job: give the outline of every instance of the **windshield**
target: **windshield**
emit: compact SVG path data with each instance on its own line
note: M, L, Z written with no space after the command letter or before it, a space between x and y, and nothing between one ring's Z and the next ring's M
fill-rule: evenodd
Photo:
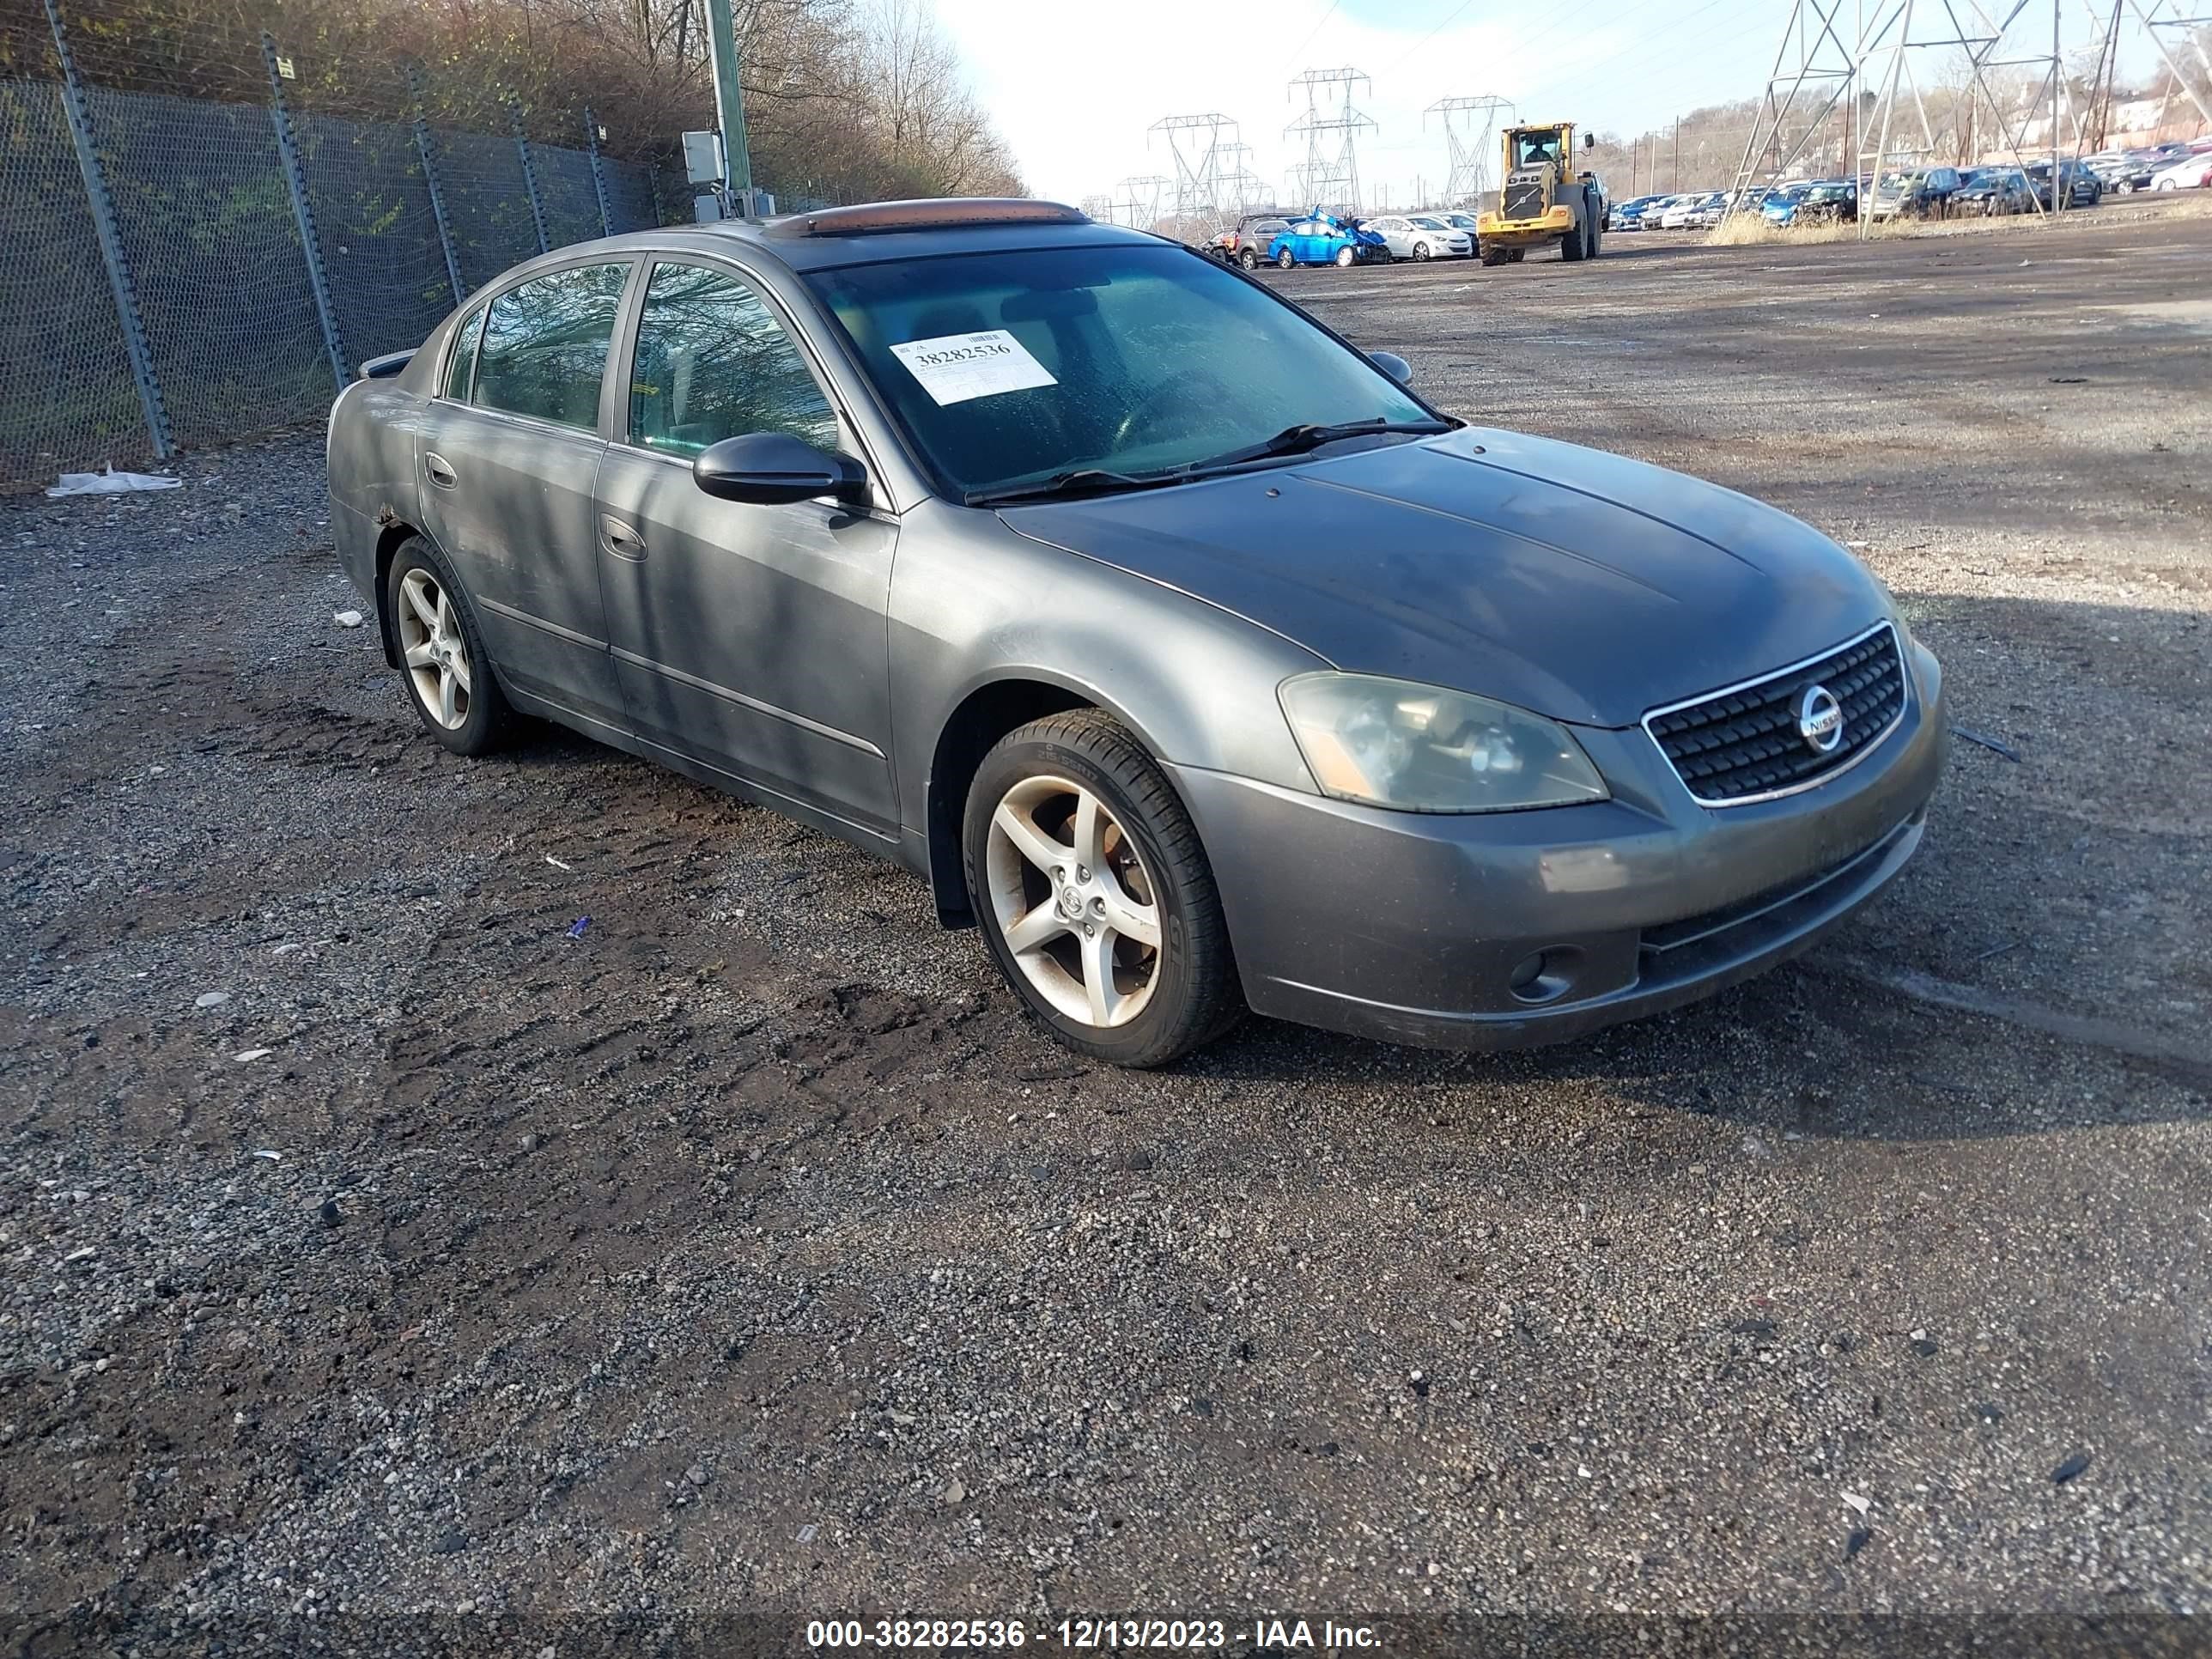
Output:
M1378 368L1310 324L1298 313L1218 264L1173 246L1091 246L882 263L817 271L806 282L848 336L858 359L927 462L957 495L997 490L1091 468L1132 474L1171 470L1262 441L1297 423L1431 422L1432 416Z
M1512 140L1513 166L1516 168L1534 168L1560 161L1562 150L1561 133L1556 130L1536 130L1515 134Z

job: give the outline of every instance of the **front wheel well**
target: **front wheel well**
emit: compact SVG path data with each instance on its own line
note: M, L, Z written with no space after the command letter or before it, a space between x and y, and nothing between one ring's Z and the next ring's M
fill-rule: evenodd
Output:
M1006 734L1033 720L1072 709L1095 706L1083 696L1063 687L1041 681L1015 679L994 682L975 690L955 710L939 735L927 780L927 823L931 883L940 922L949 929L973 926L975 920L965 879L962 847L963 823L969 790L984 757Z

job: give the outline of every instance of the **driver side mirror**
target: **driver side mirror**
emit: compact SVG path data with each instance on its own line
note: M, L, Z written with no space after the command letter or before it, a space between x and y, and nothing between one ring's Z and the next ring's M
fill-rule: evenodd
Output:
M1413 371L1410 362L1396 354L1386 351L1376 351L1370 354L1370 360L1395 382L1402 386L1411 386Z
M785 433L756 432L725 439L706 447L694 459L692 470L699 489L718 498L762 505L789 504L829 495L848 505L865 505L869 498L866 469L853 457L827 453Z

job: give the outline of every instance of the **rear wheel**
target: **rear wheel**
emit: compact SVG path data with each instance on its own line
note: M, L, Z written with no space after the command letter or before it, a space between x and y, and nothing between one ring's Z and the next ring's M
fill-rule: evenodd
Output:
M1507 257L1510 263L1520 263L1524 260L1527 250L1522 246L1516 246L1508 250Z
M1098 710L1078 709L1018 727L987 754L969 791L963 839L966 878L988 950L1010 985L1063 1045L1103 1061L1138 1067L1161 1066L1182 1057L1224 1030L1242 1012L1225 923L1207 859L1188 816L1158 765L1123 726Z
M1484 246L1479 251L1479 259L1484 266L1498 266L1509 263L1511 251L1504 247L1493 246Z
M1354 249L1349 245L1337 250L1334 260L1334 264L1340 268L1348 268L1355 263L1356 256Z
M441 744L459 754L476 757L496 748L510 732L514 719L496 681L475 618L458 582L429 543L415 536L400 547L387 574L386 603L403 672L413 703L424 726Z
M1255 270L1260 262L1259 254L1253 249L1248 247L1242 250L1237 256L1237 259L1242 268L1248 271Z

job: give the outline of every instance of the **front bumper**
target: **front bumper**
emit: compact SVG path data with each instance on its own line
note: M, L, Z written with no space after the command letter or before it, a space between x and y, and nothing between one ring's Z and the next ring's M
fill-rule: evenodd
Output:
M1209 850L1249 1006L1266 1015L1377 1039L1435 1048L1506 1048L1559 1041L1701 999L1804 951L1881 891L1917 849L1946 751L1940 666L1915 644L1909 705L1897 728L1861 763L1802 793L1757 805L1711 810L1697 805L1643 730L1577 732L1613 790L1613 799L1575 807L1489 815L1422 815L1379 811L1206 770L1170 769Z

